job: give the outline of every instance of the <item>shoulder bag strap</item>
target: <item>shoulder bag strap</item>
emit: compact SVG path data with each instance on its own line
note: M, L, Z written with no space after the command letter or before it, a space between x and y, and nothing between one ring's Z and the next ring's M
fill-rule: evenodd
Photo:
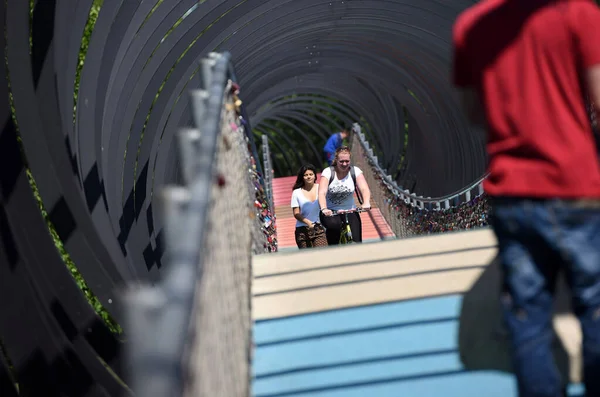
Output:
M357 196L357 198L360 204L362 205L363 203L362 195L356 181L355 167L353 166L351 166L351 170L350 171L353 182L355 187L355 191Z

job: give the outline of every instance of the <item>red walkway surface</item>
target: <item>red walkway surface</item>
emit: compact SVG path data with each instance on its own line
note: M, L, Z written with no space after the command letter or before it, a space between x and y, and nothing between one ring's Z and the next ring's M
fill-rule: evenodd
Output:
M277 226L278 248L296 247L294 233L296 220L293 216L291 206L291 202L292 188L296 178L295 176L287 177L275 178L273 181L273 195ZM394 235L378 208L373 208L369 213L361 213L363 229L362 233L363 241L374 239L383 239ZM317 182L321 175L317 174ZM377 227L381 231L381 235L378 231Z

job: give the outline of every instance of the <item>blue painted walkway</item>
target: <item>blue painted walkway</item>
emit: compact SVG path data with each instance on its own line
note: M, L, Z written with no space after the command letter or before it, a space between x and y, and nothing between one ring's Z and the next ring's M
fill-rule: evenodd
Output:
M455 293L434 297L425 297L289 316L271 319L267 315L255 322L254 336L256 348L254 353L253 384L253 397L282 397L286 396L342 397L517 397L514 376L494 371L466 371L461 364L457 343L462 294ZM570 386L570 396L583 396L581 386ZM296 305L306 304L310 292L299 296ZM303 254L294 254L296 259Z
M255 356L253 392L255 397L311 396L326 397L357 397L370 396L385 397L412 396L419 397L434 396L457 397L516 397L516 387L512 376L492 371L464 372L457 350L458 319L461 297L454 295L332 311L273 320L257 321L255 328ZM582 395L580 387L571 387L572 396Z

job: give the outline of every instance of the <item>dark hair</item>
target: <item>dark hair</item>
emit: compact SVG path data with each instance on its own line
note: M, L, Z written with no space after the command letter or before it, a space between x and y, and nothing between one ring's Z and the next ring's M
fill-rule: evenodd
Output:
M299 170L297 174L297 178L295 183L293 186L292 190L294 190L300 188L304 186L304 175L307 170L312 170L315 175L315 179L317 174L315 165L309 164L304 164Z

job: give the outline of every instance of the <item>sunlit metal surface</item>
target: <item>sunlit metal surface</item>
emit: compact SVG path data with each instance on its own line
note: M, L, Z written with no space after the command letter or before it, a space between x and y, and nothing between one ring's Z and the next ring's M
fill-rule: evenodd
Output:
M243 0L198 0L138 1L123 0L105 1L96 21L84 62L79 58L83 35L93 1L37 1L31 16L28 1L7 1L0 4L0 20L6 33L0 37L4 59L0 111L3 127L0 137L0 223L2 234L0 249L0 267L0 299L14 303L2 310L0 333L19 372L36 374L36 382L19 384L26 395L51 394L53 388L73 387L80 396L118 395L124 388L116 377L124 375L117 358L122 342L109 332L85 300L66 269L31 193L25 170L27 165L36 181L44 205L67 252L103 306L120 322L118 287L136 280L158 280L162 264L161 221L156 216L157 187L180 179L173 134L191 121L188 91L197 86L198 61L212 51L230 50L247 111L258 133L270 131L269 124L278 119L307 124L321 140L336 121L302 116L324 107L344 123L362 118L369 141L381 151L381 164L391 172L399 171L398 182L402 185L416 180L415 193L433 197L455 192L483 174L485 159L481 138L471 133L459 110L457 98L449 82L451 25L456 15L473 1ZM297 140L298 128L284 129L269 138L273 152L289 150ZM314 142L303 159L284 158L280 163L293 173L295 162L318 159L321 148ZM405 107L409 126L408 152L401 164ZM332 99L317 99L313 108L288 96L316 95ZM21 139L27 162L20 157L17 130ZM8 99L10 90L15 111L13 120ZM107 366L97 363L100 356Z

